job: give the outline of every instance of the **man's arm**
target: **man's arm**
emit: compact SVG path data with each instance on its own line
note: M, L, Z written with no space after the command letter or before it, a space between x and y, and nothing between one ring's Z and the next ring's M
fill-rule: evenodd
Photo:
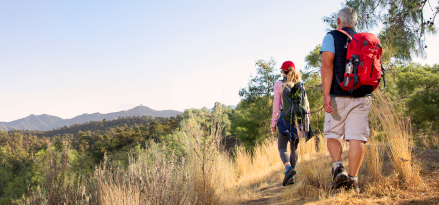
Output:
M326 112L331 113L333 112L331 105L330 90L332 82L333 76L333 62L335 54L332 52L327 51L323 51L322 54L322 59L321 74L323 90L324 97L324 101L323 106Z

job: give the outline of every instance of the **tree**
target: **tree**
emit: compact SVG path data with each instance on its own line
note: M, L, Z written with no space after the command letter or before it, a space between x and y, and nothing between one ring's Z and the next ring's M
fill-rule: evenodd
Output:
M393 58L409 61L412 55L424 57L426 56L425 48L427 48L425 40L426 34L433 34L437 32L433 22L437 21L436 16L439 12L439 5L433 8L431 5L432 1L428 0L371 0L367 1L361 0L347 0L344 6L350 6L358 11L358 19L357 30L362 31L367 31L379 26L383 26L378 36L383 44L383 59L384 63L388 63ZM323 20L328 23L330 27L335 28L335 13L328 17L324 17ZM427 16L426 11L431 9L431 14Z
M310 107L312 113L311 118L311 125L316 133L320 133L323 129L325 112L321 109L323 102L323 94L322 83L320 75L320 70L322 58L320 54L321 45L320 44L304 58L307 64L305 67L306 72L302 72L302 79L304 83L306 90Z
M249 80L248 87L240 90L239 95L243 98L236 108L233 120L232 128L237 134L238 139L240 139L246 147L250 149L254 147L255 145L264 141L270 133L271 118L272 110L272 95L275 82L281 75L274 72L276 63L273 58L268 61L262 60L256 60L257 74Z
M183 120L181 123L181 127L192 127L190 126L185 126L188 124L195 125L199 125L201 130L202 129L206 126L209 127L211 126L210 118L211 114L209 110L205 107L201 108L203 109L186 109L182 115Z
M309 72L306 73L316 73L320 72L321 63L322 61L322 57L320 53L321 48L321 44L318 44L315 49L308 54L305 58L305 62L308 64L305 66L305 70Z
M274 68L276 63L272 57L269 61L263 60L261 59L256 61L256 67L257 72L256 76L250 76L250 80L247 88L242 88L239 92L240 97L250 100L255 99L260 96L264 96L268 97L272 94L275 82L282 75L274 73Z
M414 63L413 63L399 67L396 83L399 95L407 104L408 111L412 121L414 122L418 131L423 132L437 132L439 129L439 86L438 88L439 80L439 65L430 66L426 65L424 66Z
M211 123L212 125L210 126L221 126L221 130L221 135L224 136L230 135L231 126L231 122L229 118L229 113L233 112L231 106L227 106L218 102L215 102L215 104L212 110L212 120L214 120L219 123ZM218 130L220 127L216 127L215 130Z
M258 97L251 101L243 99L238 105L235 110L235 115L234 113L232 128L237 135L237 137L244 145L248 149L252 149L255 145L260 144L266 139L270 132L271 116L272 106L272 102L271 98L265 97Z

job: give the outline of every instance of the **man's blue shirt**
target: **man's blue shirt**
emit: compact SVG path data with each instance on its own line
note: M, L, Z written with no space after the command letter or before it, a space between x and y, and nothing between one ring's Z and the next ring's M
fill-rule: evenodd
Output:
M322 51L327 51L331 52L335 54L335 50L334 39L332 35L328 33L324 38L322 44L320 53L324 52Z

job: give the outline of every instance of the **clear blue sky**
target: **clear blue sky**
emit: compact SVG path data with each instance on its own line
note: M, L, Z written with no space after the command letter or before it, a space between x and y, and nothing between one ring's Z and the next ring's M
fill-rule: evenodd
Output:
M182 111L188 108L212 107L215 101L234 106L240 101L238 91L247 84L250 74L255 72L255 60L273 57L279 65L284 61L292 60L300 70L305 66L304 58L323 38L326 32L322 17L340 10L342 1L289 1L285 0L267 1L169 1L124 1L100 0L88 1L82 0L70 1L0 0L0 87L0 121L11 121L33 114L48 114L68 119L80 114L98 112L105 113L129 109L141 104L157 110L173 109ZM428 38L429 57L421 62L430 64L439 63L437 59L439 42L437 36Z

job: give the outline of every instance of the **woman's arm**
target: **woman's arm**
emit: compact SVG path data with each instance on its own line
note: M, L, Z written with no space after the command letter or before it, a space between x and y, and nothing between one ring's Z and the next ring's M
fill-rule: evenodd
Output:
M273 107L272 118L272 122L271 127L276 127L277 121L279 114L280 107L281 103L281 95L282 95L281 91L282 85L282 81L279 81L275 83L274 88L274 94Z

